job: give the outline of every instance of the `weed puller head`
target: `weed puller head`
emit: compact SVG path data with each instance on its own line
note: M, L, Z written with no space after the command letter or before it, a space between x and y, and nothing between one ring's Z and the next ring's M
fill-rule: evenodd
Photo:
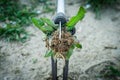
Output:
M79 41L78 43L73 35L75 32L75 26L78 22L78 21L82 20L85 14L85 11L83 7L80 7L78 12L76 16L74 16L69 20L66 18L64 6L64 0L57 0L57 11L56 16L55 16L53 21L49 20L51 19L45 18L39 18L41 19L32 18L32 21L36 27L38 27L46 36L46 46L48 49L47 54L46 52L45 57L47 57L51 56L52 72L52 80L58 80L57 77L57 58L60 58L64 60L65 62L65 64L63 70L63 80L67 80L68 76L68 71L69 59L72 54L75 47L78 48L82 48L81 44L79 44ZM50 36L52 37L49 37Z

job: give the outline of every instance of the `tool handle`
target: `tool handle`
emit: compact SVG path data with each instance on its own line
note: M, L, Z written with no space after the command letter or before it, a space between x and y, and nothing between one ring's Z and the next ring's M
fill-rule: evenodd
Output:
M57 0L57 13L61 13L65 14L65 7L64 9L65 5L65 1L63 0Z
M67 19L65 15L65 1L63 0L57 0L57 12L54 18L54 22L55 24L59 24L60 21L62 25L66 23L67 21Z

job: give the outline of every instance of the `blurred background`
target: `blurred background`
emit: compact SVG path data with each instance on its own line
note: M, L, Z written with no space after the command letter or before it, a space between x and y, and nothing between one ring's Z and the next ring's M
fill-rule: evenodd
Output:
M48 18L52 20L55 15L56 11L56 0L0 0L0 80L51 80L51 62L50 58L45 58L44 55L46 52L45 42L43 40L45 36L45 35L32 24L31 18L34 17L41 18L39 17L44 17ZM84 47L80 50L78 49L74 50L74 52L70 60L68 78L68 80L120 80L120 0L65 0L65 15L69 18L70 18L78 13L77 12L80 6L83 6L86 10L87 12L83 20L79 22L76 26L76 34L75 34L82 45ZM58 64L59 69L58 72L58 76L59 80L62 80L62 67L63 62L61 60Z

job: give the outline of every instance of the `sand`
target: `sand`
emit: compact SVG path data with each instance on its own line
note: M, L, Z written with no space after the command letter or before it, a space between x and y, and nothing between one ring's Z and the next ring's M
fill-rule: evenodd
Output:
M77 49L75 49L73 54L69 61L70 61L69 66L69 80L105 80L102 78L96 78L94 74L98 74L101 69L106 65L112 64L115 65L119 65L120 57L120 12L119 10L111 9L107 9L102 11L101 19L99 20L95 19L95 14L92 12L88 10L84 19L77 24L76 27L77 30L75 36L77 36L78 40L79 40L83 47L81 50ZM33 34L32 35L28 41L24 43L12 42L10 43L3 40L0 40L0 80L47 80L50 76L51 78L51 59L49 58L45 58L44 56L47 49L45 48L45 44L43 40L45 36L42 32L32 25L26 28L28 29L26 30ZM72 5L66 5L66 13L68 17L70 17L76 14L79 8L80 4L79 3L75 3ZM58 66L58 72L59 80L61 80L63 61L59 59ZM39 17L43 17L44 16L49 18L53 18L53 13L48 13L50 14L44 14L39 16Z

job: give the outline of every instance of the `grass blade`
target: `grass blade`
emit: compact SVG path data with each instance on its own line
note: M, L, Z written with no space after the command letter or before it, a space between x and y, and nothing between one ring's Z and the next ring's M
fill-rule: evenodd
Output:
M73 46L75 45L72 45L66 55L66 59L68 60L71 56L75 47Z
M76 16L74 16L67 22L66 26L71 28L75 28L74 27L78 22L79 21L83 19L86 12L84 8L82 7L80 7L78 12Z
M82 47L83 46L79 43L75 43L75 47L76 47L81 49Z
M54 54L52 50L51 50L47 52L46 53L44 57L49 57L53 55Z

